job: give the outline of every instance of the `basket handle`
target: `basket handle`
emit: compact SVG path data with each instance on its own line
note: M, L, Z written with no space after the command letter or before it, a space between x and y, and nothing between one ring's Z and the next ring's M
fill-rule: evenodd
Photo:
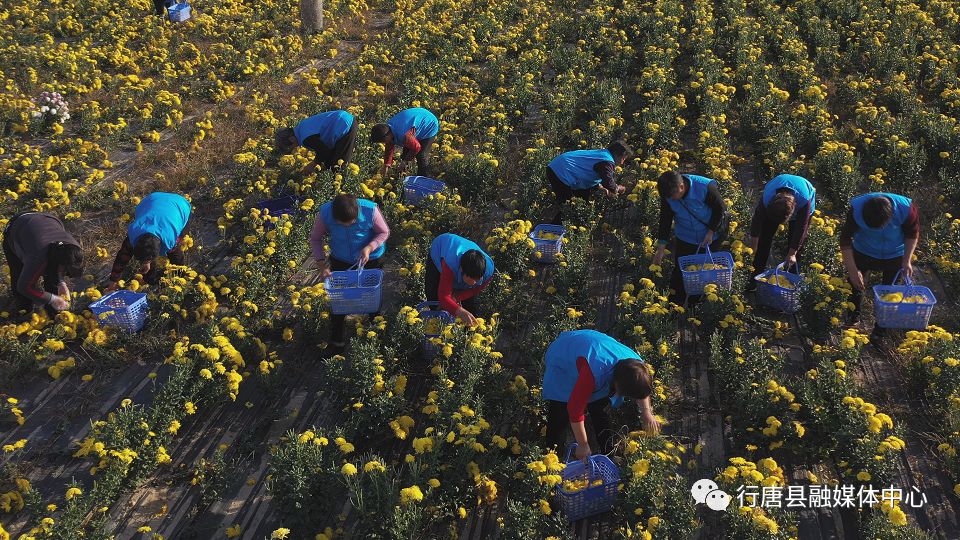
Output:
M712 263L713 258L709 245L707 245L703 247L705 247L705 251L707 256L710 260Z
M588 470L588 480L591 481L593 477L597 476L597 466L591 456L587 460L591 466ZM571 463L571 459L574 449L578 447L578 443L573 441L568 448L565 463Z
M895 285L898 279L898 278L902 277L904 282L906 286L911 286L913 285L912 281L910 277L902 274L902 267L897 273L891 283L893 285Z

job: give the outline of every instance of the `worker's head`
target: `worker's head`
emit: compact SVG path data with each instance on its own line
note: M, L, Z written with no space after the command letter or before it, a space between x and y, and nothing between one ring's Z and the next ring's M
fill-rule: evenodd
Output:
M623 359L617 362L614 367L613 379L616 392L626 398L635 399L644 399L651 394L653 385L651 372L646 364L638 359Z
M280 154L284 155L292 153L293 151L299 143L297 140L293 129L288 127L277 129L275 136L275 150Z
M348 194L340 194L335 197L332 202L332 211L333 217L340 225L352 225L356 220L358 216L359 210L357 199L355 196Z
M624 140L616 140L609 145L608 150L612 155L616 164L621 165L633 155L633 150Z
M879 228L883 227L891 220L893 213L893 209L892 204L889 198L885 196L874 196L866 201L863 206L862 215L864 221L867 226L873 228Z
M487 266L486 258L480 250L469 250L460 257L460 266L462 273L464 282L471 286L473 286L483 278L486 272Z
M65 275L75 278L80 276L83 271L83 256L82 251L79 246L62 242L57 242L50 245L48 252L48 263L62 270Z
M371 130L370 141L373 143L382 143L386 145L394 142L393 134L390 128L387 124L375 124Z
M657 183L657 187L660 197L667 199L680 200L686 193L687 189L682 175L675 171L667 171L660 176Z
M796 208L796 200L793 193L787 191L777 193L766 207L766 212L768 219L775 223L780 224L787 222L793 214Z
M140 236L133 247L133 253L135 258L142 263L149 264L160 254L161 248L161 243L159 237L149 233L145 233Z

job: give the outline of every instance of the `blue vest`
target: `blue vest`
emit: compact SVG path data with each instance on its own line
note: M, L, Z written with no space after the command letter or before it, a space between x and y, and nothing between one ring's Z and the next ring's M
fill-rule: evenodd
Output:
M349 133L355 120L351 113L341 110L335 110L314 115L299 122L294 129L295 136L301 145L305 139L313 135L319 135L321 142L327 147L332 149L340 139Z
M398 113L388 120L387 124L392 132L395 145L402 145L404 140L405 135L411 128L415 128L415 135L418 140L424 140L436 136L439 130L439 122L436 116L428 110L423 108L410 108Z
M542 393L544 399L562 402L568 402L578 377L577 358L582 356L586 359L595 381L595 389L589 400L592 402L609 396L613 377L614 366L622 359L640 359L640 354L611 337L595 330L563 331L548 348L545 355L545 366Z
M572 151L561 154L552 160L548 165L561 181L573 189L582 190L593 188L601 183L601 179L593 168L596 164L602 162L616 162L609 150L603 149L601 150L582 150Z
M320 211L320 217L323 221L330 237L330 247L332 256L340 261L351 264L355 263L360 257L360 252L373 238L372 230L375 211L377 207L376 203L365 199L357 199L359 210L356 221L348 226L338 223L333 216L331 201L322 205ZM386 249L385 244L381 244L370 256L371 260L381 257Z
M690 182L690 189L680 201L668 198L667 201L674 212L675 230L676 237L682 241L691 244L699 244L703 239L708 229L707 225L712 217L712 209L705 202L708 185L715 180L697 175L687 174L683 176Z
M853 237L853 247L858 251L864 254L877 259L890 259L902 257L905 250L903 233L901 227L909 216L912 199L900 195L888 193L870 193L854 197L851 201L853 216L858 228ZM893 208L893 214L890 220L883 228L869 228L863 220L863 206L869 199L879 196L884 196L890 198Z
M441 259L450 268L454 275L454 281L453 288L457 291L477 287L489 281L495 271L493 259L473 241L451 233L444 233L433 240L430 250L430 257L437 270L442 272ZM471 250L479 250L484 256L486 260L486 270L483 277L472 286L464 282L460 266L460 256Z
M151 234L160 238L161 248L160 255L165 255L175 247L178 239L186 225L191 213L191 206L188 200L179 194L160 192L154 192L143 198L136 208L134 220L128 225L128 237L131 244L135 246L139 238L145 234Z
M815 208L815 189L811 183L806 179L799 176L787 174L780 174L772 179L765 185L762 200L764 207L768 206L776 194L779 189L786 189L792 192L795 198L797 211L809 203L810 207L810 215L813 215ZM796 210L794 214L790 219L795 220L797 216Z

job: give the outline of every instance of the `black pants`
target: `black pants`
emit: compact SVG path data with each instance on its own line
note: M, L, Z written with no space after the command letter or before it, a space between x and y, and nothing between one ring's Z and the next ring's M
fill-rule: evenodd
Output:
M355 120L348 133L339 139L335 144L333 148L325 149L316 151L315 160L317 163L321 164L324 169L334 169L342 159L341 169L345 169L350 162L352 158L356 140L357 128L357 123Z
M15 253L12 248L9 236L5 234L2 243L3 250L10 272L10 289L11 295L16 301L16 310L29 310L33 307L34 300L22 294L17 291L17 284L21 276L23 269L23 262ZM45 291L54 294L58 294L58 285L60 278L57 267L53 265L48 264L43 275L43 287Z
M764 220L758 238L758 246L753 261L753 277L765 271L770 253L773 243L773 239L779 225L768 220ZM806 234L801 238L800 247L796 255L797 263L794 267L785 269L790 272L798 273L798 268L806 239ZM792 238L795 232L795 228L799 226L797 220L790 220L788 227L788 237Z
M426 297L428 301L438 301L438 292L440 280L440 272L433 263L432 260L428 260L426 264L425 289ZM461 302L461 306L475 316L477 315L476 311L478 307L477 302L477 295Z
M331 314L330 318L331 326L330 341L332 344L339 345L345 344L345 315L337 315ZM330 259L330 267L332 271L342 271L350 269L356 263L349 263L341 261L331 256ZM382 256L381 258L371 259L365 264L364 269L381 269L383 264ZM379 312L371 314L371 318L377 316Z
M699 246L696 244L691 244L675 238L673 247L674 261L673 268L670 279L670 287L674 292L670 295L669 300L681 306L686 301L690 304L696 303L699 299L701 295L693 295L688 297L685 291L681 272L681 268L678 261L680 257L695 254L698 250ZM720 248L720 241L715 239L710 246L711 252ZM706 252L702 248L701 252Z
M599 449L592 449L594 453L610 453L614 442L614 431L609 410L610 398L602 398L588 404L587 413L588 425L593 429ZM558 452L563 452L570 423L566 402L547 400L547 430L546 435L548 447L555 446Z
M417 164L417 175L424 176L430 176L430 156L436 136L417 141L420 143L421 148L415 157ZM401 160L406 161L411 159L410 152L405 148L401 156Z
M592 197L593 193L597 191L597 187L586 189L574 189L562 182L553 170L547 167L546 175L546 179L555 196L558 207L558 211L551 224L559 225L562 224L562 205L568 201L575 197L590 201Z
M882 272L882 281L884 285L891 285L902 265L903 257L897 257L889 259L877 259L864 254L854 249L853 251L855 264L857 268L863 275L863 280L866 285L870 271L878 271ZM855 305L855 313L859 314L863 296L863 292L854 288L848 300Z
M155 14L161 16L165 16L167 13L167 7L171 0L154 0Z

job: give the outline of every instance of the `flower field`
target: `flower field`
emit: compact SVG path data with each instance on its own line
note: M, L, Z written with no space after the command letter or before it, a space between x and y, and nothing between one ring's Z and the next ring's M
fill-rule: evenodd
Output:
M18 211L58 214L84 246L86 268L69 311L21 320L7 310L0 317L0 539L383 538L898 539L960 539L960 339L954 292L960 284L960 3L952 1L606 0L562 3L551 0L327 0L323 33L300 34L299 1L196 0L187 23L162 22L146 0L31 0L0 5L0 228ZM593 327L638 350L655 371L653 405L664 426L660 435L645 434L632 404L614 415L623 428L613 458L621 472L613 511L570 525L556 502L555 491L583 489L561 478L566 455L545 448L544 351L561 331ZM870 190L904 193L919 203L923 226L914 280L932 288L939 301L928 328L872 339L869 301L860 328L841 326L852 305L837 240L850 197ZM308 240L317 209L341 191L374 200L390 226L382 315L349 322L350 342L345 355L319 359L329 334L329 304ZM715 178L733 216L725 247L736 263L731 290L709 286L695 307L668 302L669 261L654 267L659 204L656 178L674 168ZM187 266L171 265L155 287L128 269L119 286L147 292L151 312L142 332L132 335L99 325L91 310L137 202L156 190L183 192L195 209L183 241ZM788 316L760 306L747 290L751 260L749 219L764 182L784 171L811 179L820 195L804 252L799 311ZM562 251L553 265L542 265L529 233L556 212L545 176L547 163L563 150L604 147L623 136L637 152L620 170L625 196L565 203ZM480 297L480 324L439 326L419 318L430 241L446 231L467 236L489 250L498 272ZM401 176L380 177L382 148L369 142L370 128L405 107L426 107L441 120L433 156L434 173L451 187L419 208L404 202ZM341 171L301 175L309 153L275 154L273 130L337 107L360 121L353 162ZM736 500L738 489L754 493L777 487L898 488L911 497L868 507L751 507ZM725 511L713 511L690 496L693 483L706 477L735 498ZM282 193L302 197L298 210L279 219L253 206ZM423 356L424 334L430 334L436 354Z

